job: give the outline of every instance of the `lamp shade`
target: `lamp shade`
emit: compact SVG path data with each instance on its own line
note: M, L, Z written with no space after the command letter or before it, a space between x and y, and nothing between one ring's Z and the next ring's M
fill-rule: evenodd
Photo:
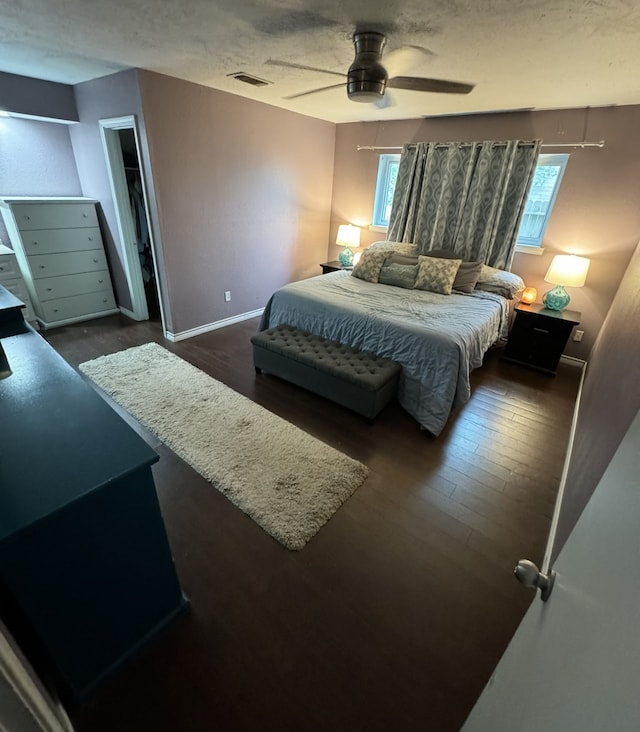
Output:
M555 255L551 264L544 278L546 282L567 287L582 287L585 283L590 260L586 258L573 255Z
M340 246L351 247L358 248L360 243L360 228L349 224L347 225L339 225L336 241L336 244Z

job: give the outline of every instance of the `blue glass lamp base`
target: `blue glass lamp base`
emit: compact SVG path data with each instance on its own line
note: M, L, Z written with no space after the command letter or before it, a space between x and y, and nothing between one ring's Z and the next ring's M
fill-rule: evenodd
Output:
M547 309L560 311L566 308L570 301L570 297L562 285L558 285L544 294L542 300L544 305Z
M344 250L339 254L338 259L342 267L351 267L353 264L353 254L349 248L344 248Z

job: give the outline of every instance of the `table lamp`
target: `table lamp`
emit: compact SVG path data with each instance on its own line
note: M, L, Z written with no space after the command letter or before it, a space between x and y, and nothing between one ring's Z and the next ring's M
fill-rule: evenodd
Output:
M564 287L582 287L585 283L590 260L586 258L573 255L556 255L553 260L544 278L545 281L555 285L552 289L545 293L542 300L546 308L551 310L560 311L567 307L570 301L570 297Z
M358 248L360 243L360 228L349 224L347 225L339 225L336 241L336 245L344 247L343 251L339 254L338 258L342 267L351 267L353 264L353 253L349 247Z

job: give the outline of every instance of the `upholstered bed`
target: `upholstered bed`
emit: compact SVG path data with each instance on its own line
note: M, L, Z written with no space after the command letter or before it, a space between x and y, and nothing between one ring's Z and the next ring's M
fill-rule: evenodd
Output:
M355 272L340 271L288 284L272 295L265 309L260 329L286 324L392 359L402 366L398 396L401 405L429 432L438 435L446 424L451 410L465 403L470 397L470 372L481 365L485 352L507 332L509 310L508 299L495 291L467 288L468 293L449 289L449 294L402 285L382 284L394 279L383 276L384 271L364 279ZM381 247L385 254L377 255L383 262L390 250Z

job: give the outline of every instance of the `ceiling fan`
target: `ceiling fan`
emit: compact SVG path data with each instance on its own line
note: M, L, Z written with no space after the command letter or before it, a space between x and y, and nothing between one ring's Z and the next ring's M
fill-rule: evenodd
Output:
M271 64L330 74L346 78L346 82L318 88L284 97L288 99L294 99L336 88L346 86L348 98L352 101L361 102L380 102L384 97L387 88L400 89L413 91L458 94L468 94L474 89L473 84L431 78L407 76L390 76L382 63L382 53L386 43L386 36L380 32L354 32L353 39L355 50L355 58L346 74L292 63L270 60L266 62ZM428 54L427 50L414 47L407 47ZM397 54L403 49L399 49L391 53Z

